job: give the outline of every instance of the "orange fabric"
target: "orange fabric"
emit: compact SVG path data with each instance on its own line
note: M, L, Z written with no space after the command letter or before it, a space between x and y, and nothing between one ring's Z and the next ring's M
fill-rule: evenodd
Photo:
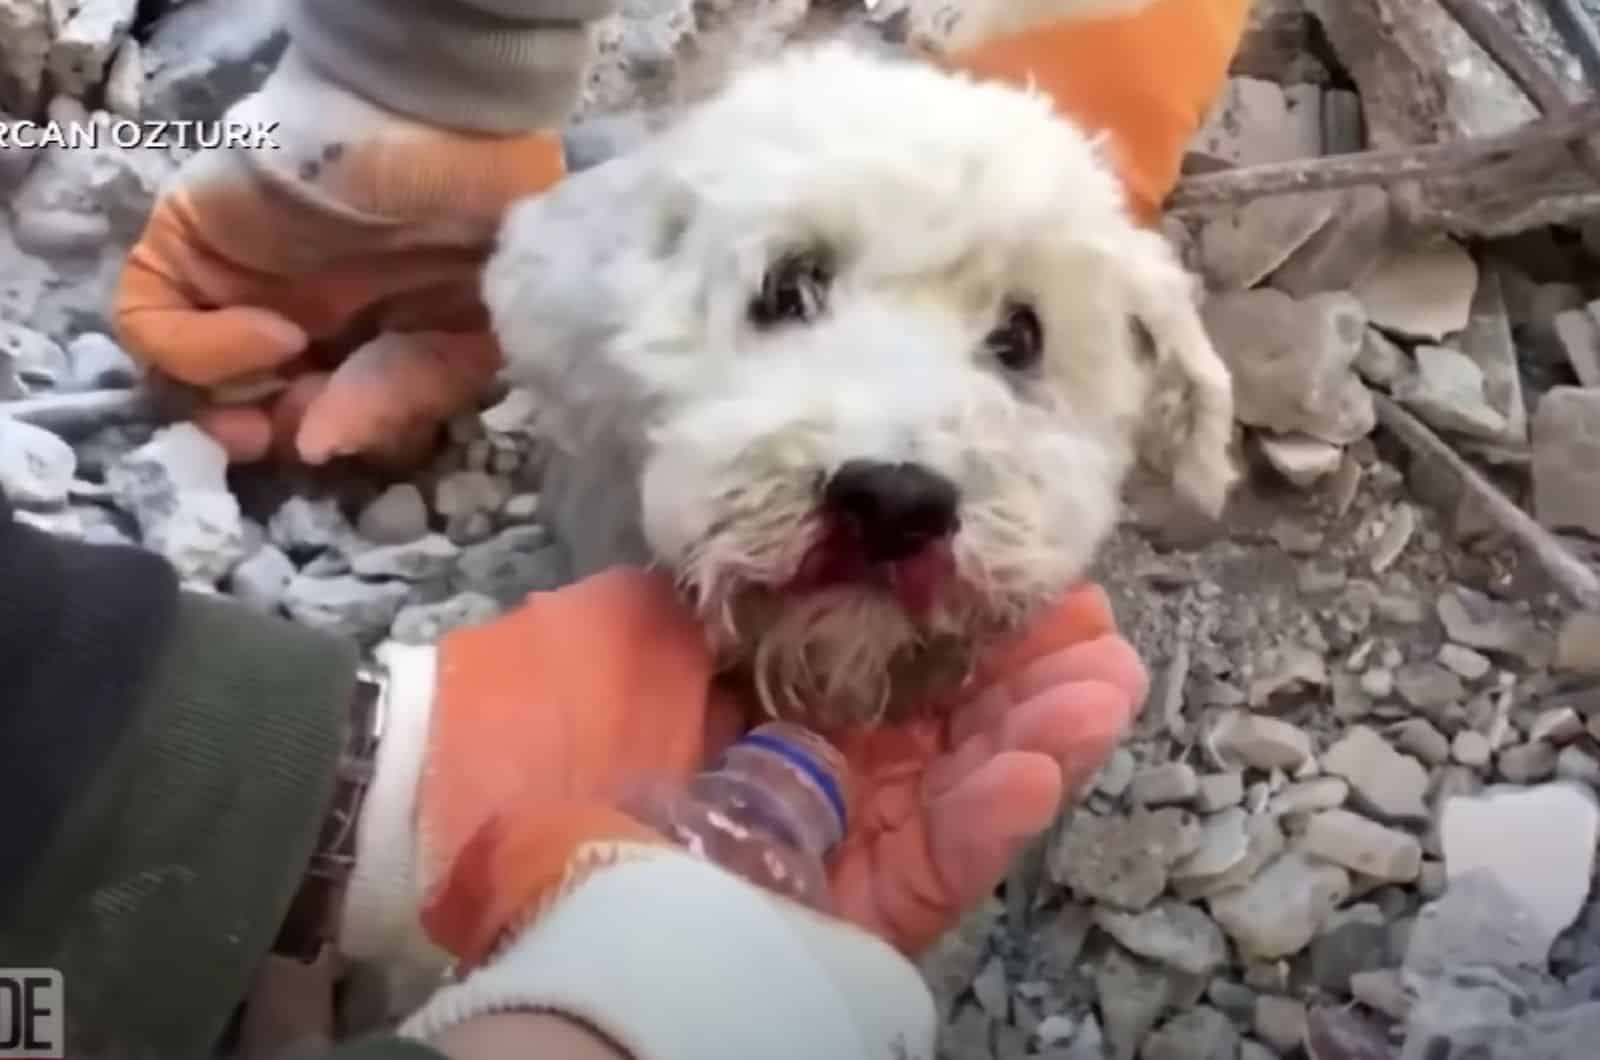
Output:
M617 568L556 592L535 594L518 610L489 624L448 634L441 642L433 729L419 793L419 827L429 899L424 923L439 945L474 960L549 898L557 884L585 868L574 860L590 844L659 841L659 837L613 809L644 781L684 782L748 724L742 708L716 693L701 627L662 575ZM851 829L829 869L838 913L912 955L934 940L997 884L1022 846L1050 825L1062 803L1104 764L1147 692L1147 675L1130 645L1118 636L1104 592L1087 585L1068 595L1028 636L994 655L981 691L940 719L828 734L846 757L854 786Z
M1157 0L1131 15L1061 21L991 40L947 58L947 65L981 76L1021 84L1031 82L1054 99L1059 111L1091 132L1107 132L1135 214L1146 224L1153 224L1179 176L1183 155L1221 92L1248 19L1251 0Z
M444 131L425 137L381 137L335 154L297 190L239 165L215 165L182 175L159 201L123 268L111 314L119 340L137 360L184 383L206 388L268 370L290 375L332 367L382 327L430 336L417 358L433 368L403 371L405 382L370 390L370 373L340 389L340 412L317 415L319 437L299 445L299 458L315 463L349 451L396 449L382 422L404 437L417 429L394 424L436 423L477 396L499 363L478 291L481 269L508 204L553 185L564 173L559 137L545 133L513 138L472 137ZM241 410L196 419L215 432L236 461L260 459L288 428L298 430L301 416L275 414L270 406L251 416ZM433 232L437 246L414 246L420 232ZM333 428L349 413L355 417L347 434Z

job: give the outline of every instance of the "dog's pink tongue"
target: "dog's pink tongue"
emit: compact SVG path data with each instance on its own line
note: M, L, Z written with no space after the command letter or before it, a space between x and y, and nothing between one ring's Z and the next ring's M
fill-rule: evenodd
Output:
M946 542L937 542L928 545L915 555L892 564L889 574L890 583L904 608L911 614L922 614L931 610L942 588L955 569L954 555Z

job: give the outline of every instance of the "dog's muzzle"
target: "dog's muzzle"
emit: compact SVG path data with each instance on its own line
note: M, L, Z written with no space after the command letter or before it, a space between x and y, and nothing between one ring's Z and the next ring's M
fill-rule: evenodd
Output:
M960 527L960 490L951 480L919 463L854 460L839 466L821 485L819 503L826 530L807 556L792 588L807 590L842 584L878 585L892 592L912 614L927 610L955 568L950 543Z

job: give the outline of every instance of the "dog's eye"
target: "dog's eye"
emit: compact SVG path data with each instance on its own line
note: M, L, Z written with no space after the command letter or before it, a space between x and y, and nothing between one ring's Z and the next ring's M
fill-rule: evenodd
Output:
M772 266L763 277L760 291L751 304L749 314L752 321L759 326L770 326L787 321L810 321L822 311L827 290L832 278L830 266L821 256L814 254L796 254L785 257Z
M1043 355L1043 326L1033 308L1024 303L1007 303L1001 322L989 335L985 341L985 349L1005 368L1012 371L1027 371L1038 365Z

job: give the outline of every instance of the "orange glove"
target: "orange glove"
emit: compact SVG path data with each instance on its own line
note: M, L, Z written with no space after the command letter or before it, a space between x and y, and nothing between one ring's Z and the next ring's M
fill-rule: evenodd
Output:
M497 371L500 359L478 293L478 274L508 203L552 185L564 173L559 136L553 132L500 137L445 131L389 112L324 78L290 48L261 89L232 107L225 120L234 127L271 125L277 147L235 146L203 150L187 162L164 191L126 265L113 301L114 326L127 349L146 365L185 384L256 392L255 400L238 405L222 395L195 417L238 460L258 460L274 446L315 464L344 453L403 459L430 441L435 425L472 401Z
M945 65L983 77L1021 84L1031 82L1054 99L1060 112L1092 133L1106 133L1136 216L1152 225L1179 177L1184 153L1220 96L1250 13L1251 0L1150 0L1146 3L1045 0L1025 6L1041 20L1018 29L1000 21L997 35L959 46L943 57ZM1135 8L1124 13L1094 14L1107 7Z

